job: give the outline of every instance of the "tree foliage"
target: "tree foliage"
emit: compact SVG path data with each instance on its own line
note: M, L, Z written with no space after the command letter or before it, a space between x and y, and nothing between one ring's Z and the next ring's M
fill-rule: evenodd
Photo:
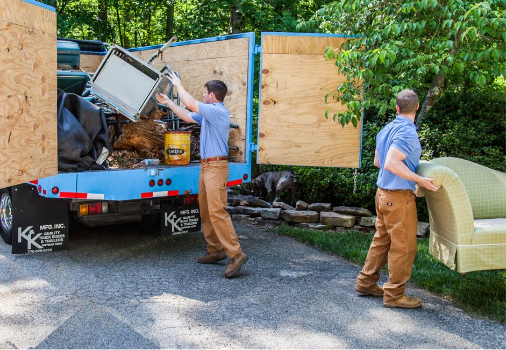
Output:
M111 43L115 43L126 48L160 44L165 42L175 35L181 40L186 40L253 31L258 33L262 31L295 31L299 20L307 20L322 6L331 2L330 0L211 0L204 1L197 0L43 0L41 1L56 8L58 17L58 36L79 39L100 40Z
M421 125L428 112L448 86L456 87L468 82L482 87L493 82L500 75L506 76L506 0L473 1L455 0L427 0L402 2L391 0L345 0L331 3L320 9L312 19L298 26L303 30L317 30L322 32L347 34L356 36L340 48L327 48L326 58L334 60L339 71L348 77L348 81L342 83L329 95L338 103L346 104L350 111L333 114L343 126L351 121L355 124L361 115L361 108L377 108L380 114L385 114L389 108L395 110L395 94L406 88L415 89L424 100L417 118L417 125Z

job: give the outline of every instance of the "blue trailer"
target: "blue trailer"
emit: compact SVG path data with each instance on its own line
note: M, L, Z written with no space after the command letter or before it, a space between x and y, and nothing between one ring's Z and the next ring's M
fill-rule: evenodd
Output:
M253 153L257 153L256 163L267 164L359 168L361 160L362 123L357 129L350 125L344 128L324 117L326 108L338 110L347 106L324 106L325 96L331 92L344 77L339 75L332 62L324 59L325 48L331 46L338 48L347 38L341 35L294 33L262 33L259 45L253 32L174 43L151 64L156 70L168 65L180 74L186 89L198 98L204 83L212 79L221 79L230 87L225 103L231 112L232 123L238 126L231 130L228 187L250 182ZM132 169L113 169L77 172L64 172L0 190L0 218L3 240L13 243L13 253L51 251L68 248L67 241L70 219L92 226L137 220L142 225L159 224L174 235L198 228L198 224L178 231L171 222L177 215L198 218L197 194L200 165L197 161L185 165L153 165ZM99 70L106 52L82 52L81 66L93 66L90 61L99 62L89 71ZM128 50L146 62L162 45ZM254 99L255 77L259 91L256 112L254 117ZM257 127L254 141L253 125Z

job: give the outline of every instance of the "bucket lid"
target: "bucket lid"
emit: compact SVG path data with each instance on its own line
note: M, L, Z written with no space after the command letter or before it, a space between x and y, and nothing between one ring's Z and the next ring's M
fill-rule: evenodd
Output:
M166 131L165 134L187 134L191 133L191 131L187 131L181 130L182 131L175 130L177 131Z

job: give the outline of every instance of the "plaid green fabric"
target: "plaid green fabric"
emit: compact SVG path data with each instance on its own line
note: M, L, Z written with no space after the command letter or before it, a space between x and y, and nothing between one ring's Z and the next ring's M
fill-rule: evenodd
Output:
M506 218L506 174L496 171L466 160L450 157L444 157L431 160L434 163L443 165L453 170L458 176L464 185L472 207L474 219Z
M498 172L471 162L455 158L441 158L426 162L421 162L418 171L419 175L436 179L436 183L442 186L438 191L430 191L423 189L428 205L430 219L430 241L429 252L436 258L452 269L462 272L506 268L506 174Z

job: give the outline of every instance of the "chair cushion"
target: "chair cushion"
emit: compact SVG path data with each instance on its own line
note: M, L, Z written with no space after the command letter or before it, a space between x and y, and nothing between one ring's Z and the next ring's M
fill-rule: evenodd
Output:
M506 218L501 218L497 219L486 219L474 220L474 234L472 240L472 244L506 244Z

